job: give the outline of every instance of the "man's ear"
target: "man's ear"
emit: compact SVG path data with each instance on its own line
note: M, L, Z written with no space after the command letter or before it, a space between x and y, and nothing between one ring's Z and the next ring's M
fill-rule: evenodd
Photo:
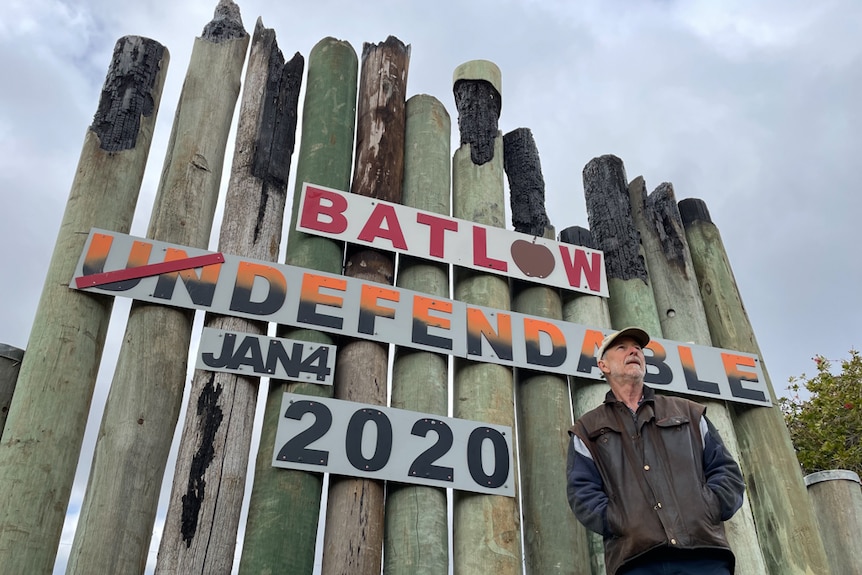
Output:
M597 366L603 374L607 374L610 370L606 362L602 359L597 359Z

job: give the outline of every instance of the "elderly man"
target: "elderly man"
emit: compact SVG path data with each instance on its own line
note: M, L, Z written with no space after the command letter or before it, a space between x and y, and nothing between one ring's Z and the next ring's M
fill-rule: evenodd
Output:
M597 364L610 386L603 404L582 416L569 431L571 437L567 465L567 493L570 505L577 518L588 528L603 535L606 570L609 575L728 575L733 573L735 560L725 536L723 523L741 507L744 487L740 469L725 447L717 431L705 416L705 407L688 399L658 395L643 383L646 370L644 350L650 340L649 334L638 328L627 328L606 336L597 354Z

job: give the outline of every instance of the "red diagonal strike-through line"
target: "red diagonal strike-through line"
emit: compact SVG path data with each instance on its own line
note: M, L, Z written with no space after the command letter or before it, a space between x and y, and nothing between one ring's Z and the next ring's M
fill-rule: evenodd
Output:
M77 288L82 289L122 281L135 279L206 266L218 263L223 263L225 259L222 253L214 253L205 255L158 263L77 277L75 281Z

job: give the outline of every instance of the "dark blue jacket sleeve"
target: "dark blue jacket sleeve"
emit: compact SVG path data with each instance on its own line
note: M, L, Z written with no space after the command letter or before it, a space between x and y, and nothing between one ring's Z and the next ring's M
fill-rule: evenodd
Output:
M608 498L603 487L603 483L597 467L583 442L575 435L571 435L567 459L567 495L570 506L577 519L589 529L605 536L611 535L607 521L607 510Z
M704 414L701 425L701 430L704 442L703 465L707 485L716 495L720 503L722 521L729 520L742 505L745 486L739 466L734 460L724 444L717 430Z

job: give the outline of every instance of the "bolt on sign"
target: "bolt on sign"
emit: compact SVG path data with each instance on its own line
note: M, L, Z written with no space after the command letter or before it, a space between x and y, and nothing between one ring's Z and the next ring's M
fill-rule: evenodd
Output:
M540 283L548 286L608 297L608 291L603 252L491 226L487 226L372 198L311 184L304 182L300 199L300 211L296 226L298 231L436 261L503 275L516 279Z
M119 295L143 301L301 327L503 365L595 379L601 379L594 355L606 331L572 323L468 304L382 284L285 265L228 255L95 229L90 232L70 287L110 295ZM658 389L756 405L771 406L762 366L757 355L654 338L646 349L647 373L644 381Z
M280 421L277 428L272 465L277 467L426 485L514 497L512 431L509 427L348 401L284 393Z

